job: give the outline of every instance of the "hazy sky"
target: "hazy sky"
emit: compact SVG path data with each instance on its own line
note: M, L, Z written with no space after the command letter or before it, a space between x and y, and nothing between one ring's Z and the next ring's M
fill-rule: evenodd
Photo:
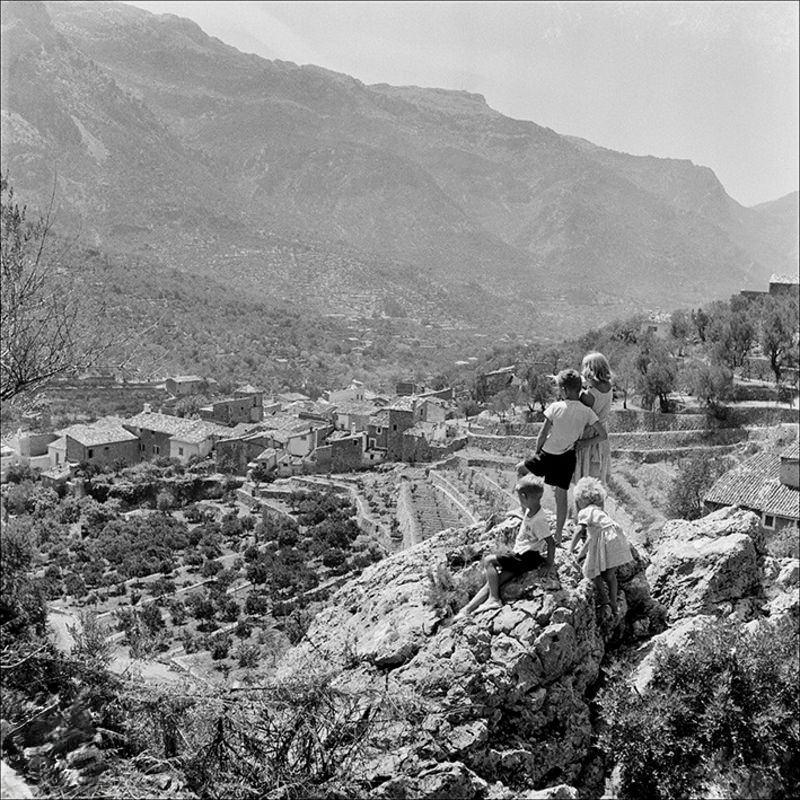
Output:
M713 169L731 196L746 206L774 199L798 188L798 61L798 2L357 2L131 2L154 13L172 13L193 19L208 33L244 51L303 64L314 64L354 76L364 82L444 87L482 93L491 107L509 116L529 120L616 150L642 155L684 158Z

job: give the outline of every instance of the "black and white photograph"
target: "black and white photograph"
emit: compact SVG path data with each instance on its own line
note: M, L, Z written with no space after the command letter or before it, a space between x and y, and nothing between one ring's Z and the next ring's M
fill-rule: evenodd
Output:
M800 796L800 211L800 4L794 0L136 0L0 0L0 795L4 799L331 800L788 800Z

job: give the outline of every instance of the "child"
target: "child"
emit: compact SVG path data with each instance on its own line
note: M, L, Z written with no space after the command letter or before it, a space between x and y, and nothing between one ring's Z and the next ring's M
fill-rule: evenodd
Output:
M521 479L515 486L522 513L522 519L512 553L488 555L483 561L486 583L457 616L464 617L485 603L484 608L497 608L503 605L500 595L499 588L513 578L542 565L549 569L554 563L555 544L547 521L541 511L540 501L545 487L530 475ZM547 553L546 557L540 553L541 544L546 544Z
M591 352L584 357L582 363L582 375L585 389L580 393L579 400L593 410L607 431L612 399L611 372L607 359L600 352ZM577 453L577 462L574 477L575 482L585 476L597 477L603 484L607 484L610 461L610 442L606 439L595 441Z
M619 526L603 509L606 493L600 481L590 476L579 479L574 491L575 503L579 509L578 520L579 527L568 546L571 554L580 539L587 539L578 555L579 560L584 559L583 574L594 581L599 597L602 581L607 584L611 610L614 620L618 615L616 567L633 560L629 544Z
M606 430L593 410L579 400L582 387L581 377L575 370L569 369L560 372L556 377L556 382L564 398L549 405L544 412L545 420L537 439L534 455L517 466L519 472L529 472L544 478L545 483L553 487L556 503L556 522L555 541L560 543L563 529L566 520L568 492L576 465L576 451L588 447L595 442L607 439ZM589 425L589 432L584 431Z

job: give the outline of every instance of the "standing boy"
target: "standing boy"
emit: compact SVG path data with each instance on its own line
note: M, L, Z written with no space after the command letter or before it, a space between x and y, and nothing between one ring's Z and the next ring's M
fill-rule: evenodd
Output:
M556 383L563 398L549 405L544 412L545 421L538 435L534 455L518 465L518 471L523 474L529 472L544 478L544 482L553 487L556 504L556 521L555 542L560 543L567 514L568 491L576 465L576 450L607 439L608 435L605 428L594 411L579 400L582 387L581 375L575 370L569 369L560 372L556 377ZM590 430L583 434L588 425Z

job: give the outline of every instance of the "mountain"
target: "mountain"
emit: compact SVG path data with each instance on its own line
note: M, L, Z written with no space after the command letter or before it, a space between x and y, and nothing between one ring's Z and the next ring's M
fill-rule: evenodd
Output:
M54 185L66 220L79 220L82 230L103 246L151 255L184 272L207 275L253 293L302 301L311 310L331 310L331 285L344 297L358 295L361 307L375 310L391 299L416 318L428 313L454 318L455 323L503 331L510 317L530 333L575 332L577 320L604 321L642 307L692 305L765 282L770 273L796 269L797 243L784 209L744 208L729 197L711 170L678 160L629 156L498 113L480 95L439 89L370 85L328 70L246 55L209 36L191 21L107 2L8 3L3 14L3 161L20 190L45 198Z

